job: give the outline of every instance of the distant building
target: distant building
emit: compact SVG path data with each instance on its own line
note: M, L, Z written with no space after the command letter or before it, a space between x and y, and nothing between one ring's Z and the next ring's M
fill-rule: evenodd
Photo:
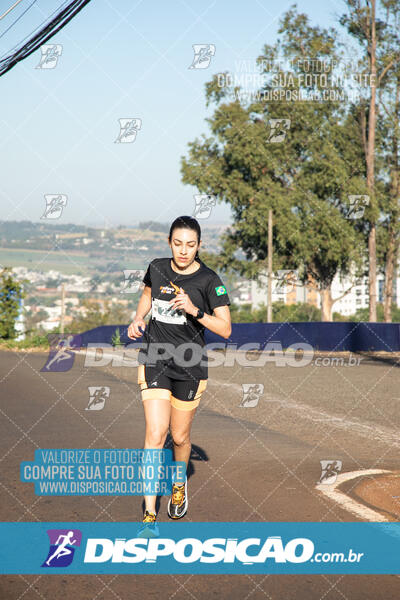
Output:
M357 280L349 276L343 277L337 274L332 283L331 291L333 300L340 298L333 305L332 311L347 316L354 314L359 308L369 308L369 295L368 278L364 277ZM274 274L272 297L272 303L280 301L286 304L293 304L298 302L311 304L321 309L321 299L318 291L312 281L305 285L297 281L295 276L291 276L292 272L288 270L283 278L281 272ZM267 294L268 276L265 274L260 276L260 282L249 281L248 286L250 290L251 304L253 309L258 307L263 303L267 305ZM384 274L378 274L376 291L378 302L383 302ZM400 308L400 269L394 284L394 304Z
M345 278L341 279L340 276L336 275L332 285L332 295L333 299L340 297L345 292L350 288L349 292L339 300L336 301L333 306L333 311L346 316L353 314L359 309L364 308L368 308L369 304L369 291L368 278L364 277L355 281L353 287L350 278ZM376 286L377 302L383 302L384 274L378 274ZM394 293L393 302L396 306L400 307L400 272L394 282Z
M17 334L17 335L15 339L18 341L26 339L25 338L25 327L24 304L24 299L20 297L19 304L19 313L17 318L15 322L15 330Z
M312 281L304 285L298 281L298 277L296 271L292 270L283 270L275 273L274 272L272 286L272 303L278 302L282 302L286 304L307 303L319 307L320 300L318 292ZM253 281L250 282L250 292L252 309L258 308L262 304L268 305L268 278L267 274L261 274L259 282Z

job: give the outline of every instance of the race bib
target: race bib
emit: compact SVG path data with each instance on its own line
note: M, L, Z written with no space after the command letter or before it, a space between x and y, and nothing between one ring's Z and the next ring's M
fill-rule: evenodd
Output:
M162 322L174 324L186 324L187 322L185 311L178 309L174 309L172 305L167 301L155 298L152 298L152 318L153 318Z

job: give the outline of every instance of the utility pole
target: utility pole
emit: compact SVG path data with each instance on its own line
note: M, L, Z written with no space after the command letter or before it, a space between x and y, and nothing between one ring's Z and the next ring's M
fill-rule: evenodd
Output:
M64 335L64 327L65 307L65 283L61 283L61 310L60 329L60 333Z
M273 214L271 209L269 209L268 216L268 277L267 300L267 322L270 323L272 322L272 279L273 275L272 268L272 260L273 246L272 242L273 220Z
M368 192L370 199L370 205L375 208L376 200L374 191L375 181L375 165L374 161L375 151L376 109L376 76L377 72L376 61L376 47L377 43L376 34L376 0L372 0L366 3L370 7L370 11L367 17L370 29L368 32L368 51L371 83L370 88L369 110L368 119L368 133L366 147L366 176ZM377 322L377 307L376 288L377 284L376 247L376 216L372 213L369 227L368 242L369 270L369 322Z

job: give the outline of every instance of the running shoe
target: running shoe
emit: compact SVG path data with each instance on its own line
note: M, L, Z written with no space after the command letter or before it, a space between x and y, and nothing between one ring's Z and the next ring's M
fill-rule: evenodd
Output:
M184 483L174 483L172 489L172 493L168 505L168 514L170 518L175 519L180 519L186 514L188 506L187 487L187 477Z
M146 509L143 518L143 524L140 528L137 534L137 537L147 538L158 537L159 531L156 521L156 514L147 510Z

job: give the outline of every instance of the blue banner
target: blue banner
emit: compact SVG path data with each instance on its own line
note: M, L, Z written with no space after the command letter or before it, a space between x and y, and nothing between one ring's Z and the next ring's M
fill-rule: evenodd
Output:
M0 534L3 541L0 548L0 573L5 574L143 574L167 573L174 574L264 574L400 574L400 523L242 522L160 522L155 529L143 530L143 524L135 522L49 522L45 523L17 522L2 522L0 526Z
M171 449L56 449L35 449L35 462L23 461L20 465L20 475L21 481L34 483L36 495L70 496L83 495L171 495L173 480L184 481L186 474L186 465L184 461L173 461Z
M377 351L394 352L400 350L400 323L328 322L278 322L274 323L232 323L232 335L227 341L209 330L205 330L205 343L224 342L228 345L232 343L241 345L251 341L259 344L259 349L263 350L264 346L272 341L279 342L284 349L296 344L310 344L314 350L338 352L343 351L357 352L366 351ZM127 337L128 325L109 325L95 328L81 334L76 344L85 347L91 344L111 344L113 335L118 326L121 333L121 343L134 346L143 343L143 339L139 338L134 341Z

